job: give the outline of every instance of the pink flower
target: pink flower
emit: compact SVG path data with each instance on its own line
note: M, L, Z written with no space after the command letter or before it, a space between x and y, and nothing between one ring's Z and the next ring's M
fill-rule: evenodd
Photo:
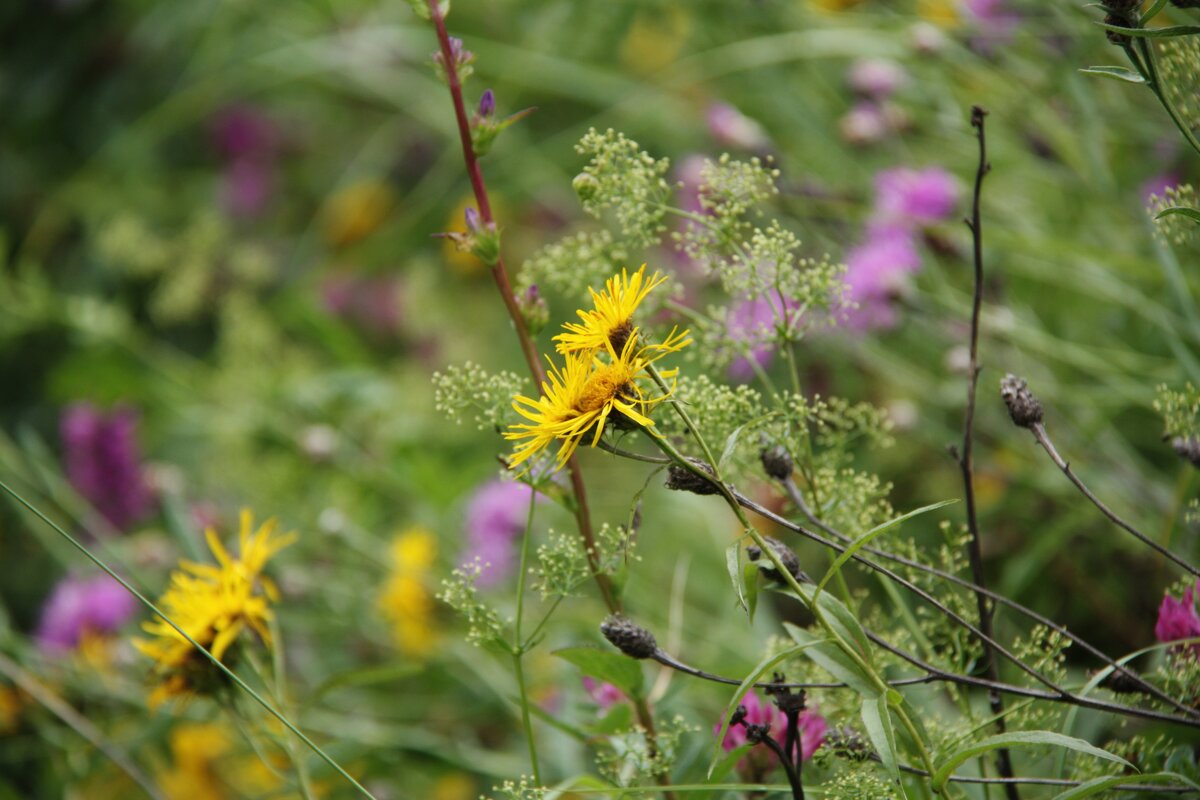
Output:
M746 708L745 724L750 725L767 725L773 738L784 744L787 732L787 718L772 702L761 700L754 690L744 696L741 704ZM800 728L801 760L808 761L823 742L827 728L826 720L813 709L807 709L798 716L797 722ZM738 769L763 774L777 763L775 755L765 748L753 748L738 765ZM747 743L745 727L741 725L730 725L721 744L725 751L731 751ZM719 734L721 726L719 722L714 728L714 735Z
M713 103L707 108L706 118L709 132L718 143L724 146L750 151L764 150L769 144L769 139L759 123L743 114L734 106L724 103Z
M779 295L771 294L752 299L745 299L729 307L726 317L726 333L732 341L750 346L749 357L739 354L732 362L729 368L729 377L741 381L749 381L755 376L755 370L751 360L759 366L765 368L770 365L773 358L776 326L782 324L784 316ZM799 315L794 302L788 301L786 305L789 316L788 322L793 325L797 324Z
M1180 176L1174 172L1165 172L1152 176L1144 181L1139 188L1139 195L1145 204L1149 203L1153 197L1165 197L1166 190L1177 186L1181 183Z
M858 307L849 308L846 313L846 323L849 328L860 331L893 327L897 322L893 302L908 280L908 276L919 270L921 263L912 232L902 227L879 226L868 230L868 241L846 254L847 270L843 280L846 288L845 301Z
M616 686L607 682L599 682L588 676L583 676L582 681L585 690L594 703L602 710L606 710L625 699L624 693Z
M846 77L848 85L856 92L878 100L885 100L908 83L908 76L902 67L894 61L878 58L862 58L857 60L850 66Z
M842 138L848 143L854 145L863 145L876 143L888 137L892 132L888 117L882 105L873 101L863 101L852 107L839 121L839 128Z
M486 588L501 582L511 575L515 566L516 554L515 542L525 529L532 490L527 484L496 479L483 484L474 493L468 503L466 517L467 547L463 561L470 562L478 559L484 567L476 584Z
M1156 639L1161 642L1170 642L1200 636L1200 617L1197 613L1194 597L1195 590L1200 588L1200 579L1198 579L1195 586L1187 589L1180 600L1175 599L1166 593L1159 609L1155 630ZM1194 643L1189 646L1195 654L1200 655L1200 643Z
M877 218L884 222L926 225L945 220L953 214L959 197L959 184L955 177L939 167L931 167L920 170L902 167L879 172L875 178L875 205Z
M1012 38L1021 20L1020 16L1010 8L1008 0L962 0L964 15L972 21L974 27L978 33L973 43L983 52L989 52L999 45L1007 44Z
M109 575L100 575L87 579L68 577L60 581L43 607L35 637L40 648L48 654L61 654L77 646L85 632L106 633L115 631L137 611L137 600Z

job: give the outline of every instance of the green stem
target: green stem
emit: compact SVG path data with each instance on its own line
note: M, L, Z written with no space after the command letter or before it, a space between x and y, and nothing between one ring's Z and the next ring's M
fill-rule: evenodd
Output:
M42 520L98 567L119 583L145 607L163 620L225 676L246 693L322 759L362 795L375 800L374 796L279 711L266 701L240 677L231 670L142 594L91 552L73 536L32 505L1 480L0 487L19 503Z
M527 742L534 781L539 786L543 785L536 745L531 719L523 666L523 657L526 651L526 647L521 635L528 564L528 554L537 496L535 492L531 492L525 527L522 540L517 590L517 610L514 625L514 636L511 651L515 676L518 685L524 731Z

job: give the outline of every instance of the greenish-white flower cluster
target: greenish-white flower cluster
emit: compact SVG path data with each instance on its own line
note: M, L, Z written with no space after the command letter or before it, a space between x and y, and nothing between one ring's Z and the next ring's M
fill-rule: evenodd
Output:
M515 373L504 371L493 373L473 362L467 362L462 365L451 365L443 372L437 372L433 375L435 407L458 425L466 421L474 423L478 429L500 429L515 416L511 410L512 398L524 389L526 382Z

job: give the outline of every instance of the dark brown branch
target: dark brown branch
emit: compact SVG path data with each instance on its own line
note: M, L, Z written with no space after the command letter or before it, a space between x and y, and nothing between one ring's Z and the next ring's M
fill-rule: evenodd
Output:
M1026 688L987 679L948 673L898 649L893 650L897 655L925 670L934 672L940 679L1014 695L1065 703L1091 709L1200 728L1200 719L1184 717L1091 698L1073 693L1059 686L1020 659L995 640L990 641L997 652L1035 680L1047 687L1049 691ZM927 592L888 568L855 553L852 560L884 575L931 605L948 618L981 639L985 636L977 627L947 607ZM729 489L741 506L793 532L797 533L840 553L846 551L846 547L821 536L764 507L734 490Z
M1030 426L1031 433L1050 458L1080 492L1112 522L1170 561L1194 576L1200 577L1200 570L1147 536L1114 512L1095 495L1091 492L1057 451L1049 437L1043 423L1039 422Z
M972 217L966 222L972 233L973 247L973 296L970 334L967 397L962 444L958 457L964 485L968 533L968 551L973 582L981 588L985 585L980 528L978 523L974 485L973 462L974 421L979 371L978 344L983 288L983 274L981 196L983 180L990 169L986 154L985 111L976 105L972 110L971 123L976 132L979 150L978 164L973 188ZM984 672L990 680L998 681L999 675L995 649L989 642L994 639L993 614L987 596L977 590L976 598L983 649ZM997 692L989 692L989 703L994 717L997 733L1002 734L1006 731L1002 696ZM1014 774L1008 747L996 750L997 767L1001 777L1012 778ZM1005 784L1007 800L1020 800L1016 784Z
M1098 648L1051 619L1001 594L975 584L954 574L869 545L863 547L860 551L901 564L915 570L923 572L970 590L983 593L992 601L1008 607L1065 637L1088 652L1114 671L1130 680L1143 692L1169 705L1183 713L1200 719L1200 712L1180 702L1125 665L1118 662ZM825 533L847 544L853 541L850 537L825 523L819 518L807 503L793 480L789 476L782 483L788 496L810 523Z

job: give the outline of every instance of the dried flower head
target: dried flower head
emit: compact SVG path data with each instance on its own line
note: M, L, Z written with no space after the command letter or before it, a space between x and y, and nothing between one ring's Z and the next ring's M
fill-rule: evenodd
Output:
M1039 401L1029 390L1025 380L1009 373L1001 382L1001 395L1008 409L1013 423L1020 427L1030 428L1043 421L1043 409Z
M648 630L621 616L614 615L607 618L600 626L601 631L607 640L628 657L636 659L644 659L653 657L658 650L656 639Z

